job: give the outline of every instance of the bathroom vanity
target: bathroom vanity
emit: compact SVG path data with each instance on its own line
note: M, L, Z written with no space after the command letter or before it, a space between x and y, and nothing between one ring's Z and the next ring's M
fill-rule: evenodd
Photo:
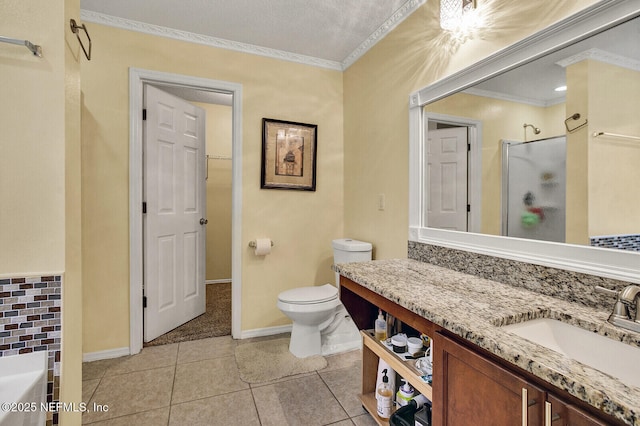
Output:
M431 396L433 407L433 426L470 424L479 425L640 425L640 387L581 363L567 356L518 336L505 329L505 325L524 322L539 318L550 318L581 327L640 349L640 334L616 328L605 322L609 313L557 298L410 259L400 259L335 265L341 276L341 299L360 329L371 329L379 309L391 314L406 326L433 338L433 387L424 384L411 362L402 362L388 349L363 332L362 404L380 424L387 424L375 415L374 391L378 359L383 358L402 376L427 397Z

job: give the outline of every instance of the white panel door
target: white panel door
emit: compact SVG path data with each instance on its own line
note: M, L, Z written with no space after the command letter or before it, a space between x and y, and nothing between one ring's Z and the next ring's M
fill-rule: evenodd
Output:
M150 341L205 312L205 226L206 222L205 187L205 110L149 85L145 85L144 154L143 196L146 203L146 212L143 216L144 248L144 291L147 306L144 310L144 342Z
M428 130L428 140L426 153L427 157L427 175L428 181L427 204L427 227L463 231L467 231L467 160L468 156L467 127L462 127Z

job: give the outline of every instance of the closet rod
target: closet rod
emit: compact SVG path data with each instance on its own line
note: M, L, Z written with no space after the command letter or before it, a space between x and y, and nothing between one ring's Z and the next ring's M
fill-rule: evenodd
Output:
M9 43L19 45L23 45L32 52L34 56L42 57L42 49L40 45L35 45L28 40L24 40L16 39L0 36L0 42Z
M640 137L613 133L603 132L594 132L593 135L594 137L605 136L617 137L622 138L636 140L640 140Z
M211 160L232 160L232 157L215 155L208 155L207 153L206 157L207 163L205 180L208 180L209 169L208 165L208 161Z

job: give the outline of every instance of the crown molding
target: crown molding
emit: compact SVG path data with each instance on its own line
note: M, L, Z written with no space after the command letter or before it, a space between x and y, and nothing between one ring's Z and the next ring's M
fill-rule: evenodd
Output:
M388 19L359 46L349 55L345 59L342 64L343 70L345 70L354 63L369 50L415 11L424 4L428 0L408 0Z
M225 49L308 65L340 71L344 71L395 28L410 15L428 0L408 0L389 18L361 44L342 62L332 61L304 55L213 37L195 33L173 29L86 10L81 10L81 20L137 32Z
M81 20L132 31L194 43L219 48L257 55L329 69L343 71L341 62L325 60L313 57L283 51L224 39L169 28L145 23L85 10L81 10Z
M478 96L519 103L539 107L548 107L565 102L566 98L565 96L560 96L556 98L545 100L541 100L508 94L487 90L470 87L462 91L464 93Z
M592 48L581 52L566 58L555 63L558 65L565 68L570 65L589 59L629 69L635 71L640 71L640 61L631 58L616 54L596 48Z

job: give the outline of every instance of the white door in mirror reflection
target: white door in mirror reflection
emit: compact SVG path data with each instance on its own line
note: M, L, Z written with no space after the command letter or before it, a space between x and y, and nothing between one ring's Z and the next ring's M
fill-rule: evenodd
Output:
M467 186L468 140L466 127L456 127L428 131L428 141L426 150L428 187L427 196L427 226L436 228L463 231L467 231Z

